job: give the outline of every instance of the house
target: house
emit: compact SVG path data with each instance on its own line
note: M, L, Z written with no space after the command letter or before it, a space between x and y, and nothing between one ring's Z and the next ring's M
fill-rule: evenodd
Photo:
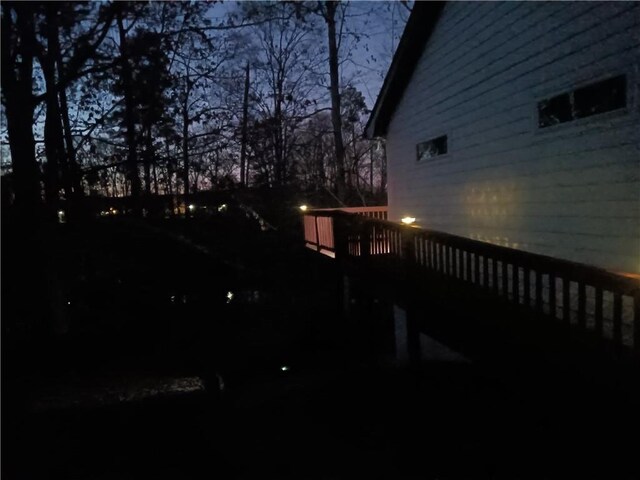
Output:
M366 129L369 137L385 137L388 166L389 220L415 216L420 227L630 274L640 274L640 2L416 2Z

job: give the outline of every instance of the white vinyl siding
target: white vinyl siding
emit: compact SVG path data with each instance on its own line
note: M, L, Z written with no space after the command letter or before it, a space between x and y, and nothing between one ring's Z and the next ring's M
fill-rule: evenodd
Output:
M476 3L448 2L389 124L387 139L389 178L389 216L394 221L406 215L417 217L419 226L503 245L626 272L640 273L640 120L638 92L640 77L640 3L626 2L534 2ZM627 84L627 106L617 110L542 129L538 128L537 105L540 100L624 73ZM440 135L448 135L449 147L446 157L416 162L416 144Z

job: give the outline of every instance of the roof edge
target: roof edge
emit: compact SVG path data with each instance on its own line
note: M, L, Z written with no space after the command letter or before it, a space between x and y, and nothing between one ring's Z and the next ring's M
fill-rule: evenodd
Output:
M444 1L433 2L416 0L397 49L365 128L365 137L370 138L378 137L386 135L391 118L408 84L410 79L439 18L445 3Z

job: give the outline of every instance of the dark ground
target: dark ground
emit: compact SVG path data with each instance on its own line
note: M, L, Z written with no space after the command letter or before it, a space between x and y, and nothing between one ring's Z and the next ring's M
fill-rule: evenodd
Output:
M49 230L39 241L56 255L34 254L34 259L48 258L47 268L33 279L36 285L56 285L47 299L35 298L6 284L12 272L20 276L31 264L15 253L32 247L3 232L3 478L31 479L230 478L379 478L472 479L639 478L638 406L634 399L563 374L533 374L530 365L519 374L500 375L480 362L467 362L431 354L418 370L394 367L388 361L390 328L382 314L375 329L363 333L362 323L347 322L340 314L336 275L329 260L315 256L282 232L263 231L252 223L185 219L139 223L121 220ZM24 311L41 312L29 300L45 303L54 312L52 333L8 319L25 318Z

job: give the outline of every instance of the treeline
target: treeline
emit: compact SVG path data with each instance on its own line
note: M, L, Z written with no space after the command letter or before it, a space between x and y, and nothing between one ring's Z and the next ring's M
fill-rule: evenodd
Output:
M3 157L12 159L3 177L3 199L29 215L80 204L86 195L126 196L136 200L151 195L191 194L201 190L240 187L290 187L327 192L338 202L364 203L384 194L386 179L384 145L362 138L368 114L367 104L358 84L358 70L352 68L354 47L366 41L370 23L349 20L355 6L342 2L250 2L234 4L213 4L206 2L6 2L2 2L2 112L9 152L3 144ZM355 16L376 15L360 8ZM389 5L371 4L367 8L389 8ZM382 70L390 58L379 61Z

